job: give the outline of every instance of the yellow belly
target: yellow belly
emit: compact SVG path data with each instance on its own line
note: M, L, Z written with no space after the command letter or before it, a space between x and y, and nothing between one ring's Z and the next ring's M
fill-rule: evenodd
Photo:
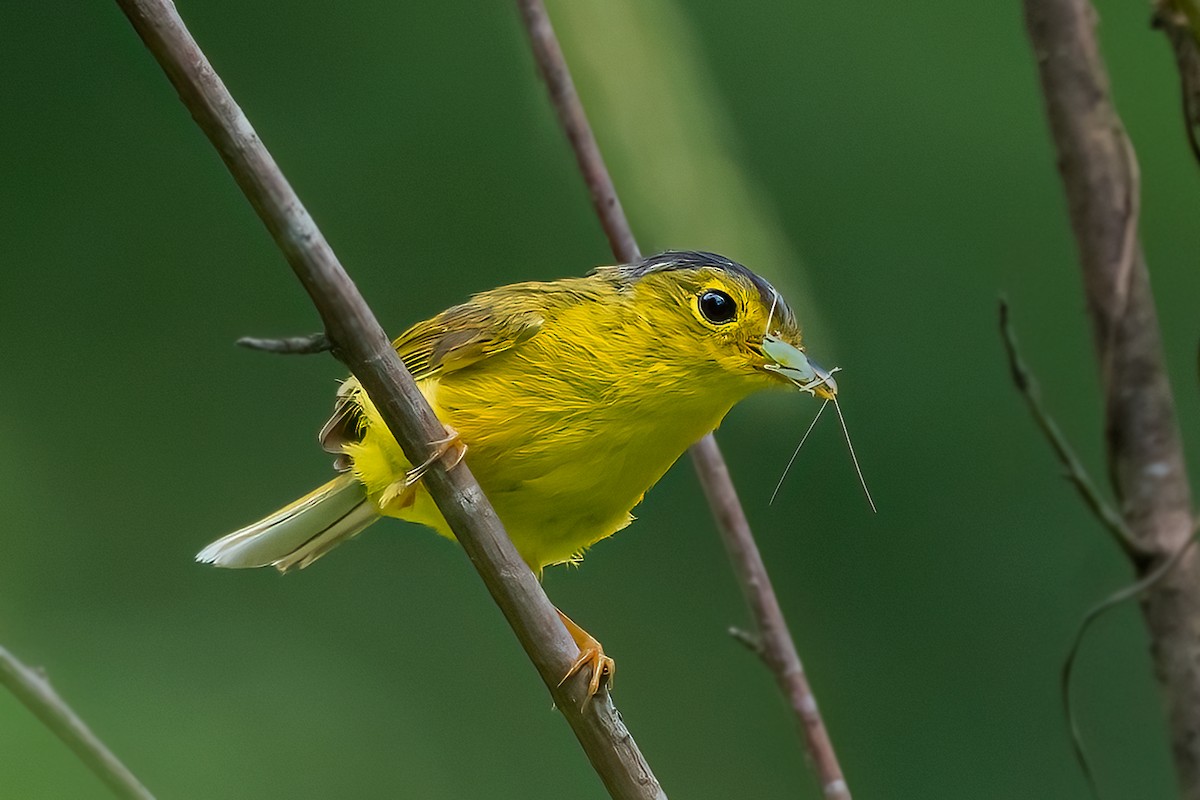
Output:
M562 386L526 385L518 392L497 382L493 372L466 370L420 383L422 391L442 421L457 430L468 447L466 460L523 558L536 573L548 565L578 560L586 548L629 524L632 508L691 444L716 427L737 398L721 397L719 393L678 393L649 398L640 395L636 407L622 400L620 391L606 394L588 391L571 397ZM363 440L347 446L355 472L373 499L412 468L365 395ZM453 536L425 489L420 485L404 505L394 504L381 508L381 513L426 525L446 536ZM554 397L554 404L539 402L539 397ZM501 405L491 401L495 397L511 398ZM555 380L556 376L540 376L538 380Z

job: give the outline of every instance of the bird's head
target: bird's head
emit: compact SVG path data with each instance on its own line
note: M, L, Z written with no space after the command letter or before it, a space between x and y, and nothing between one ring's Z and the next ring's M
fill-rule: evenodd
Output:
M744 266L719 255L702 252L665 252L629 265L599 268L597 275L614 280L634 295L634 303L656 340L654 349L675 363L687 362L702 379L734 380L747 394L759 388L794 386L826 400L837 394L837 385L831 373L807 357L795 316L785 300L768 282Z

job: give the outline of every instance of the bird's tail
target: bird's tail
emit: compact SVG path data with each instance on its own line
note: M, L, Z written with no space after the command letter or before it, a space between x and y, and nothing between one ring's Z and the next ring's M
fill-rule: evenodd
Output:
M374 503L369 501L361 484L350 475L342 475L254 524L224 536L205 547L196 557L197 561L221 567L238 568L273 566L281 571L308 566L338 544L356 535L377 520L380 516Z

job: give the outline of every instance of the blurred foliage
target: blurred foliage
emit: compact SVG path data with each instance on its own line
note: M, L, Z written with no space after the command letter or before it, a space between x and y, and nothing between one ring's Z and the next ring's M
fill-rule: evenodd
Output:
M1095 472L1102 475L1097 385L1069 232L1017 3L886 5L560 0L550 5L643 247L715 247L775 278L810 315L809 346L822 363L841 365L844 408L881 513L868 513L834 424L819 427L773 507L768 494L816 404L799 396L757 397L736 409L719 432L851 783L861 797L1086 798L1060 719L1057 672L1069 634L1089 604L1130 577L1126 565L1065 485L1008 382L994 320L997 293L1009 294L1019 335L1056 416ZM0 503L5 521L0 576L0 642L49 671L58 689L161 798L601 798L604 793L467 562L450 542L388 521L302 575L220 571L191 563L198 547L325 480L329 461L313 442L343 370L328 358L278 358L234 349L236 336L311 332L318 319L257 220L114 4L5 5L0 128L3 384L0 390ZM609 256L508 4L254 3L183 2L181 12L391 331L495 284L581 273ZM634 526L592 551L582 568L551 571L548 593L620 661L619 706L670 795L683 798L818 797L768 674L723 632L746 614L689 466L681 463L644 502ZM1182 132L1172 58L1141 5L1104 0L1102 35L1119 105L1140 156L1145 189L1143 230L1186 436L1196 452L1196 177ZM1080 663L1081 721L1108 796L1168 797L1173 780L1138 613L1127 607L1099 625ZM0 692L0 797L103 798L105 790L13 700Z

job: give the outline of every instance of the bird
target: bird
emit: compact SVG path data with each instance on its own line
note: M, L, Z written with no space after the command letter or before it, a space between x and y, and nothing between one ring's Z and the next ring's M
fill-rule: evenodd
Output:
M410 328L393 341L394 347L447 432L434 454L451 467L464 460L493 506L522 559L539 578L547 566L578 563L589 548L631 524L633 508L690 446L715 429L735 404L759 390L798 388L821 399L834 399L838 388L832 374L807 357L795 313L777 290L750 269L721 255L697 251L667 251L627 264L597 267L583 277L513 284L482 292ZM318 435L323 449L335 456L336 478L270 515L213 542L198 553L197 561L227 568L274 567L282 572L304 568L385 516L419 523L451 539L453 535L421 480L426 467L409 462L359 382L351 377L338 388L333 414ZM589 668L588 699L615 675L615 664L597 640L561 611L557 612L581 653L563 679Z

